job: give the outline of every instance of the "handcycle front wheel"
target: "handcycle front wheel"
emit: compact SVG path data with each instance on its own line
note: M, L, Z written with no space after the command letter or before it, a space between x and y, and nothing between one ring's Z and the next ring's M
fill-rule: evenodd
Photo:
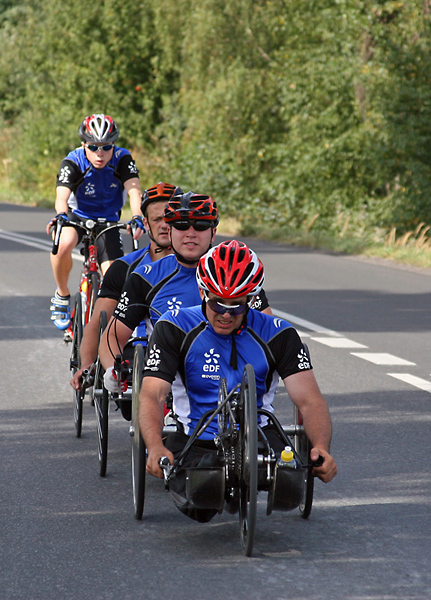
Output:
M83 332L82 301L80 293L75 294L75 303L73 312L72 335L72 344L70 362L70 366L72 373L72 377L79 370L81 365L80 358L80 348ZM74 420L76 437L81 437L82 429L83 407L83 400L85 393L82 389L73 391L74 397Z
M241 467L239 498L239 514L241 543L246 556L251 556L254 541L257 507L258 480L257 443L257 400L254 368L248 363L244 369L240 393L239 441L240 445Z
M108 392L104 387L103 382L103 378L105 370L101 364L100 359L97 359L94 384L94 401L97 423L98 451L99 469L99 474L102 478L106 475L108 447L108 430L109 408L109 397ZM99 344L103 333L107 325L107 315L105 311L101 311L99 321Z
M132 441L131 465L134 508L134 514L136 519L141 520L144 509L146 468L146 449L139 425L139 396L142 379L142 374L144 362L144 348L142 344L137 344L134 351L132 393L132 419L130 433Z

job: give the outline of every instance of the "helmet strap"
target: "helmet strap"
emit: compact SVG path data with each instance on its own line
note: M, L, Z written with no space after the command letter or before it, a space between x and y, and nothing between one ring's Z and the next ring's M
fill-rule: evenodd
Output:
M178 252L177 252L172 243L171 244L171 248L172 248L177 259L180 263L183 263L187 265L193 266L197 266L197 263L198 265L200 259L194 260L190 260L184 257ZM205 253L212 247L212 243L211 242L208 248L203 254L207 254Z
M157 254L163 251L171 248L171 244L165 245L167 246L162 246L157 242L156 241L153 236L150 227L148 227L147 232L150 239L156 246L154 250L155 254Z

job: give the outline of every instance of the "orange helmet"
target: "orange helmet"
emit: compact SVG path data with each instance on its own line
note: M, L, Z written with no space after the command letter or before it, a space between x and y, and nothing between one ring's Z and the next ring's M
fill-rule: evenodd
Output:
M145 190L142 196L141 208L141 212L146 216L146 211L149 204L160 201L165 200L167 203L173 195L177 193L182 193L181 188L173 186L172 184L161 182L150 188Z

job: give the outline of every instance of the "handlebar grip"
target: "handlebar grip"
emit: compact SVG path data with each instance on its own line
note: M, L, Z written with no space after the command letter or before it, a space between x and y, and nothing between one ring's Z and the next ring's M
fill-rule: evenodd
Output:
M323 458L320 454L318 458L318 459L313 461L312 459L311 464L311 465L314 469L314 467L319 467L323 465L324 461L324 456Z
M59 244L61 232L64 223L64 219L60 216L56 218L55 227L55 234L53 239L52 254L55 255L58 253Z
M162 469L170 466L170 462L168 458L169 457L164 456L159 459L159 465Z
M139 249L139 242L138 240L134 238L135 233L137 230L137 226L133 219L132 220L130 223L130 234L132 238L133 251L135 251Z

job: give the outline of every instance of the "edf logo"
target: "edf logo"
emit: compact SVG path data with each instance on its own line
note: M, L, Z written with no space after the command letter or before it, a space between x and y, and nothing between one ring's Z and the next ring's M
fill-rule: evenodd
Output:
M219 371L220 367L218 360L220 357L220 355L216 353L214 347L204 354L206 364L203 365L203 371L208 372L214 372L214 373Z

